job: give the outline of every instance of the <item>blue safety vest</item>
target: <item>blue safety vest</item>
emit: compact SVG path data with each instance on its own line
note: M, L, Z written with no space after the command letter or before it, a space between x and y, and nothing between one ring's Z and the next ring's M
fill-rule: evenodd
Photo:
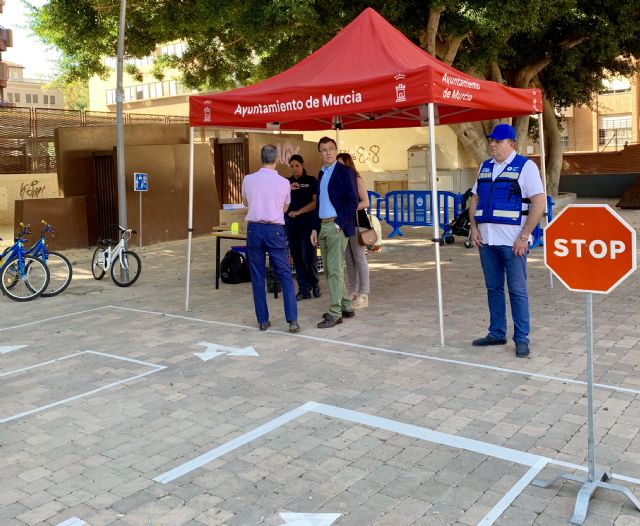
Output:
M476 223L491 223L511 225L520 225L522 216L528 214L528 207L523 209L523 204L532 202L527 198L522 198L521 188L518 181L522 169L528 158L517 154L511 162L496 179L492 180L493 163L490 159L483 162L477 180L477 188L478 202L475 215Z

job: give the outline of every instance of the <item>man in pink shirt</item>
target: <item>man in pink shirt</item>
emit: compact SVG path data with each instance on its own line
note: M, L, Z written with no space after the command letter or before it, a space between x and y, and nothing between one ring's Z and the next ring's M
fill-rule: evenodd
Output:
M265 286L265 256L268 252L271 264L275 270L282 287L285 315L291 333L298 333L300 329L297 319L297 304L291 268L289 263L284 224L284 214L290 204L290 183L275 170L277 155L277 147L268 143L261 150L262 168L256 172L245 176L242 187L242 197L249 208L247 216L247 247L256 316L261 331L267 330L270 325Z

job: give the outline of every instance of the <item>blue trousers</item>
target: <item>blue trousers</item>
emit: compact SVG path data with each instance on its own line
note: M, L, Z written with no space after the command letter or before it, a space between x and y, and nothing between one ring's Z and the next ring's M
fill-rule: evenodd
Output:
M514 325L514 342L529 343L530 322L528 300L526 264L526 256L515 256L511 246L496 246L484 245L478 249L486 285L490 316L489 335L496 339L506 339L507 325L504 283L506 275L512 317Z
M256 315L258 323L264 323L269 321L269 315L266 297L265 277L266 273L266 255L268 252L271 265L276 272L282 288L285 316L287 322L296 321L298 316L294 284L291 269L289 264L285 233L283 225L260 223L249 223L247 230L247 240L248 258L251 275L254 303Z

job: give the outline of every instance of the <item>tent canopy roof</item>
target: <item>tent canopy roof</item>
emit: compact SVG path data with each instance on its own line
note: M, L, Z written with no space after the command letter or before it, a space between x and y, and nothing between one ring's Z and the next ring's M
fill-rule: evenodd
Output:
M371 8L367 8L328 43L302 61L280 74L254 85L216 94L190 96L190 122L192 126L212 126L241 128L297 130L316 130L334 127L348 128L385 128L419 126L428 124L426 104L435 103L435 125L501 118L542 112L541 93L539 89L515 89L467 75L441 62L414 44Z

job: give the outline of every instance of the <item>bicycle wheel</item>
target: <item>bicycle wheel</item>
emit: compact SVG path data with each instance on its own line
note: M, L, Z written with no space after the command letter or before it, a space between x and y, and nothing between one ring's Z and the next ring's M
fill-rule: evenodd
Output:
M98 247L94 252L91 265L93 277L97 280L101 280L105 275L105 271L103 265L105 254L104 248Z
M0 275L0 288L4 294L13 300L22 302L31 300L39 296L45 291L50 279L49 271L46 265L40 260L34 257L25 255L23 258L23 264L21 269L20 261L16 258L10 261L3 266Z
M141 261L137 254L131 251L123 250L111 265L111 277L115 284L121 287L127 287L133 284L138 278L141 272Z
M71 263L69 261L64 255L57 252L48 252L46 263L50 274L50 279L49 284L45 291L42 294L43 297L52 297L64 291L69 285L71 281L73 272Z

